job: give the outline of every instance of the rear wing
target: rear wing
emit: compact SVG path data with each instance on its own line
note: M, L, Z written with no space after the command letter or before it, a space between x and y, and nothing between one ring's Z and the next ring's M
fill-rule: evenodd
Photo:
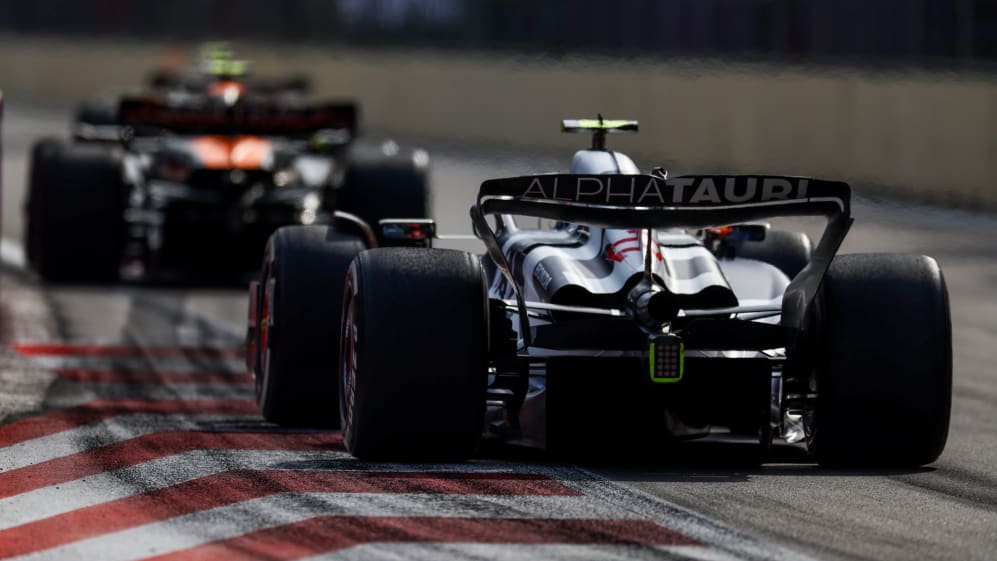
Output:
M700 227L748 221L777 216L849 214L850 188L846 183L801 177L736 175L732 176L701 175L666 178L654 175L594 175L548 174L488 180L481 185L477 201L482 214L511 213L609 227L663 228L668 227Z
M483 241L491 258L516 291L524 333L528 333L524 300L495 234L485 216L497 214L517 214L612 228L699 228L753 221L782 216L825 216L829 223L814 251L811 262L788 286L783 299L782 323L799 331L804 328L809 312L824 276L851 225L850 204L851 189L846 183L801 177L749 175L697 175L666 178L655 175L606 174L602 175L548 174L488 180L481 185L471 216L476 233Z
M232 106L203 102L183 104L171 104L159 98L122 98L118 108L118 121L120 125L140 129L158 129L191 134L247 134L305 136L321 129L337 129L349 131L351 137L357 131L358 111L355 104L346 102L290 106L269 100L247 100Z

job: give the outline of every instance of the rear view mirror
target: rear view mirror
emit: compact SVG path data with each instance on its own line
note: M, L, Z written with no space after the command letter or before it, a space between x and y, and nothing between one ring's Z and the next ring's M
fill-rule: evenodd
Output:
M765 239L770 226L766 223L748 223L706 228L700 234L706 247L719 257L732 257L744 241L759 242Z
M379 223L380 246L431 247L432 241L436 234L435 221L431 219L381 219Z
M731 231L727 236L734 241L763 241L766 237L767 232L770 226L768 224L760 223L758 224L740 224L731 226Z

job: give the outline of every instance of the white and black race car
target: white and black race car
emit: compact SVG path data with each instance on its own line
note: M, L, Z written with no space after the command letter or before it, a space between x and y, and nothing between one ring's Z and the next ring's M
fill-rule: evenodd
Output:
M281 230L272 239L262 280L251 288L250 361L264 418L283 424L341 426L347 448L359 458L468 458L485 435L555 450L583 445L652 447L716 432L754 437L765 450L774 439L804 443L817 461L825 465L923 465L938 458L947 439L952 383L949 304L942 271L932 257L894 254L835 255L851 224L849 186L842 182L768 175L703 175L670 177L661 169L644 175L626 155L605 149L605 133L637 129L633 121L564 121L565 130L594 133L593 147L576 153L568 172L484 181L471 214L474 231L487 247L487 256L433 248L363 248L329 228ZM795 215L827 217L826 230L815 247L806 235L772 229L758 220ZM386 224L402 241L410 234L403 224Z

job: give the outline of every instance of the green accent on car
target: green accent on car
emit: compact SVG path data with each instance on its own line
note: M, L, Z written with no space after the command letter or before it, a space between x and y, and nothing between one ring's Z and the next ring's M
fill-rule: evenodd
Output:
M577 120L575 125L577 128L594 129L610 129L621 128L632 124L632 121L624 120L605 120L601 121L594 119L580 119L582 120Z
M649 355L650 377L652 382L661 384L668 383L675 383L681 381L684 375L684 342L678 342L679 354L679 359L678 376L662 378L655 375L656 369L656 343L652 340L649 347Z
M206 61L206 68L208 73L217 76L241 76L247 73L248 67L248 61L244 60L214 59Z
M597 134L602 133L614 133L637 132L639 128L638 120L630 120L614 119L612 120L599 118L597 119L566 119L561 121L561 132L579 133L592 132Z
M232 59L234 55L234 50L229 42L225 41L214 41L203 43L200 49L201 59L208 60Z

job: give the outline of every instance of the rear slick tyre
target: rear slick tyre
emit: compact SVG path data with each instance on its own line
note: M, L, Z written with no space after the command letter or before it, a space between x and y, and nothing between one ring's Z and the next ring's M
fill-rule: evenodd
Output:
M357 215L371 226L375 231L379 231L378 224L380 219L419 218L429 218L432 205L432 192L428 176L429 166L426 151L405 147L400 147L392 141L374 145L359 141L350 147L342 188L338 194L337 209Z
M33 145L29 170L29 189L25 228L25 241L29 263L45 281L57 283L99 283L112 282L118 279L126 238L124 215L125 186L120 155L107 147L82 144L68 144L52 139L44 139Z
M337 428L339 423L337 383L339 324L346 273L351 261L366 246L360 238L323 226L291 226L278 229L268 241L261 279L257 314L256 347L259 353L255 375L258 408L265 420L285 426L325 428Z
M354 456L364 459L393 459L413 461L468 459L476 450L483 430L487 376L487 298L483 274L477 257L468 253L438 249L386 248L362 252L351 266L346 283L341 349L340 386L342 425L346 447Z
M861 254L836 256L824 280L821 311L822 318L818 326L817 404L808 428L808 447L820 465L851 467L916 467L936 461L944 448L948 433L952 386L952 350L949 300L942 271L932 257L888 254Z

